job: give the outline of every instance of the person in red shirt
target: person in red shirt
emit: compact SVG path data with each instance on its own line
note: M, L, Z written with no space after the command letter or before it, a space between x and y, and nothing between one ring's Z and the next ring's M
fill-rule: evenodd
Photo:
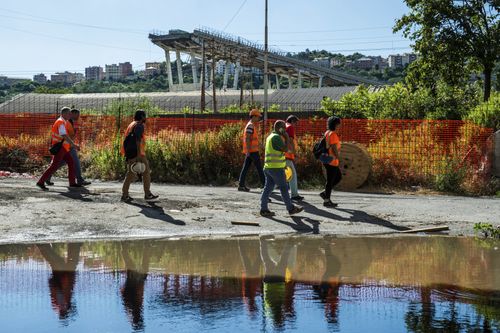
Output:
M292 177L289 183L291 194L291 200L295 201L299 201L303 200L303 197L299 195L298 190L297 172L294 163L295 159L296 147L296 141L295 128L299 121L298 117L291 115L286 119L286 131L290 139L289 144L288 150L285 154L286 162L287 167L291 168L292 172Z
M328 130L325 133L327 154L321 160L325 169L326 169L327 180L325 184L325 190L319 194L324 200L323 206L328 207L335 207L339 204L332 202L330 198L333 187L337 185L342 180L342 175L339 166L340 151L341 145L340 140L336 132L341 127L341 120L337 117L333 116L328 118L327 125Z

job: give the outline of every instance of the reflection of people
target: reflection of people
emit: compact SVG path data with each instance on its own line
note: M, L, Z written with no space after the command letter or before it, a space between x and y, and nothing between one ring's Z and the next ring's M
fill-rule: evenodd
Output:
M261 247L261 256L264 266L263 290L264 304L266 314L272 318L275 326L279 328L283 326L287 317L295 317L293 302L295 284L291 278L291 272L296 260L296 246L292 244L290 240L286 240L280 256L270 244L268 240L261 239L260 243Z
M340 283L338 275L340 270L340 260L332 252L331 245L328 241L324 240L321 246L325 254L325 264L326 268L320 284L313 286L313 290L325 305L325 315L329 323L338 324L338 309L339 301L338 294L339 296Z
M129 243L122 243L122 257L124 261L126 270L126 279L121 291L123 302L134 330L144 330L143 307L144 288L148 273L151 254L150 250L151 248L150 244L145 242L133 244L133 246ZM139 261L135 259L139 257Z
M56 252L56 246L51 244L39 244L37 247L42 255L49 264L52 270L52 274L48 281L49 285L51 301L53 309L58 313L60 319L66 319L70 317L74 314L75 310L72 304L72 298L76 277L76 270L79 260L79 255L82 244L80 243L72 243L67 245L67 258L65 259Z
M241 260L243 265L244 271L242 275L242 296L248 308L249 312L257 312L257 306L255 300L258 291L262 281L260 271L262 262L259 254L260 248L257 240L238 240L238 246Z

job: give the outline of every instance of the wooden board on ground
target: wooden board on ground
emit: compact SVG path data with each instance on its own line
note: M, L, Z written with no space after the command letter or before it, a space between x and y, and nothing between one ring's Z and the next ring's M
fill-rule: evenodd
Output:
M231 221L231 224L235 225L239 225L254 226L259 226L261 225L257 222L241 221Z
M372 160L369 154L363 145L357 143L347 142L342 144L340 152L341 156L339 167L342 173L342 180L336 187L336 189L343 190L353 190L362 186L366 181L371 173L372 165Z
M426 227L414 229L399 231L399 233L410 233L429 232L434 232L445 231L449 230L449 227L445 225L445 226Z

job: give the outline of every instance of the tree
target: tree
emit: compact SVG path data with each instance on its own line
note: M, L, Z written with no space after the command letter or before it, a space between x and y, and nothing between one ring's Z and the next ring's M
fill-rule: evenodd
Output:
M453 85L468 80L470 75L475 71L480 70L484 76L483 88L485 102L489 99L491 89L492 73L496 63L500 58L500 25L499 20L500 0L404 0L411 11L399 19L394 27L394 31L402 31L405 36L415 41L415 50L420 53L421 58L418 63L424 65L446 82ZM417 67L413 65L413 72ZM430 75L425 75L428 80Z

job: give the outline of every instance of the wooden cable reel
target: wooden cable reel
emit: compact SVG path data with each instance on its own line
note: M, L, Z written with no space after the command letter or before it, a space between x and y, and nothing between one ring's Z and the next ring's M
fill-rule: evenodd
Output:
M341 190L353 190L362 186L366 181L371 173L372 163L372 159L364 146L360 144L352 142L341 143L340 158L340 162L339 167L342 174L342 181L334 188Z

